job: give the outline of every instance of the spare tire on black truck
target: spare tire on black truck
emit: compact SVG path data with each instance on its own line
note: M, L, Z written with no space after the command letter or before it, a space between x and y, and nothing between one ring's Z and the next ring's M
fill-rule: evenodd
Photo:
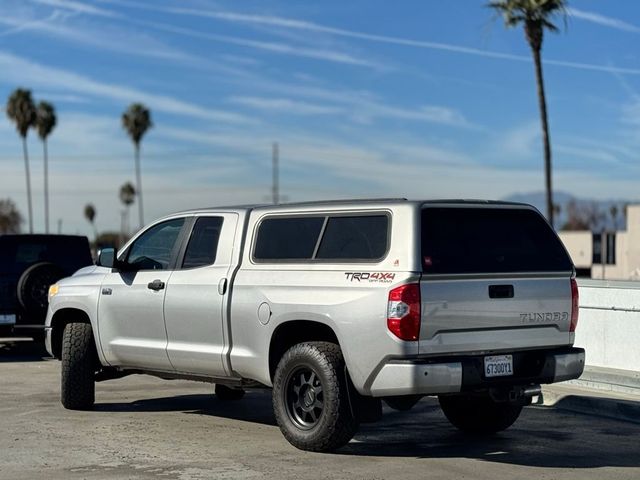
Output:
M48 287L62 278L69 276L79 269L93 264L88 237L64 235L36 235L0 235L0 311L2 335L25 336L40 340L44 339L44 326L48 305Z

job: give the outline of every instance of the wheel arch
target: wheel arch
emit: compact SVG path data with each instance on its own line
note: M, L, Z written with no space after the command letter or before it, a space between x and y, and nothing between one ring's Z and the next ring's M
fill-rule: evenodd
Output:
M270 379L273 380L276 368L280 359L287 350L296 344L309 341L325 341L337 344L340 348L340 343L334 329L330 326L324 323L316 321L300 319L301 320L289 320L278 325L271 336L269 347L269 369Z
M76 308L67 307L59 310L54 313L51 320L51 345L52 353L56 359L61 359L62 345L62 339L64 330L67 324L72 323L83 323L92 324L89 315L83 310ZM98 349L96 344L96 353L98 353ZM95 340L95 331L94 333L94 342Z

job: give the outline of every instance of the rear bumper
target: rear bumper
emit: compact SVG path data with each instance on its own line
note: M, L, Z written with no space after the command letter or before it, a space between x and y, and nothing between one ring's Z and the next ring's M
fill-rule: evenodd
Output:
M560 349L513 352L514 374L507 377L486 378L484 374L484 355L456 357L435 358L412 360L394 360L384 365L372 381L369 394L376 397L423 394L430 395L480 390L493 388L555 383L580 377L584 369L585 351L580 348L564 348Z

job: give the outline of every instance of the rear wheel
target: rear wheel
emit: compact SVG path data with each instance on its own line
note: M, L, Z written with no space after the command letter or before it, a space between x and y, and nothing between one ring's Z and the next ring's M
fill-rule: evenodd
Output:
M223 385L215 384L215 394L218 399L222 401L234 401L242 399L244 397L245 391L240 388L233 388Z
M309 342L295 345L285 353L279 363L275 373L273 393L273 405L277 422L284 436L292 445L303 450L316 451L330 451L347 444L357 431L358 423L351 411L348 395L348 387L343 357L338 345L327 342Z
M86 323L70 323L65 326L63 334L61 362L62 360L61 393L61 402L65 408L75 410L84 410L92 408L95 400L95 374L98 363L91 325Z
M444 396L439 397L440 405L446 417L455 427L464 432L476 434L492 434L509 428L518 418L524 406L505 402L495 402L487 393L485 395L466 395Z

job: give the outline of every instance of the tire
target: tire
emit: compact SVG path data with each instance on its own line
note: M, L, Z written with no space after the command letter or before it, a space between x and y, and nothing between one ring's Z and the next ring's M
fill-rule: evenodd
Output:
M409 411L422 399L422 395L407 395L405 396L388 397L384 399L387 405L394 410L401 411Z
M464 395L446 396L439 397L440 406L450 423L463 432L474 434L492 434L509 428L518 418L524 406L505 402L494 402L489 395L485 394L481 396Z
M235 401L239 400L243 398L245 394L244 390L240 388L233 388L223 385L215 384L215 394L218 399L222 401Z
M49 286L62 278L64 274L60 268L52 263L46 262L40 262L31 266L24 271L18 281L17 286L17 298L20 305L26 313L34 316L41 317L44 324L44 319L48 306L48 292Z
M98 362L91 325L86 323L70 323L65 326L63 334L61 361L62 365L61 384L61 402L65 408L73 410L87 410L93 407L95 400L95 375Z
M275 372L273 392L273 406L276 420L285 438L294 446L302 450L322 452L331 451L347 444L355 434L358 428L358 423L352 412L349 404L348 387L343 356L338 345L327 342L310 342L298 344L290 348L282 357Z

